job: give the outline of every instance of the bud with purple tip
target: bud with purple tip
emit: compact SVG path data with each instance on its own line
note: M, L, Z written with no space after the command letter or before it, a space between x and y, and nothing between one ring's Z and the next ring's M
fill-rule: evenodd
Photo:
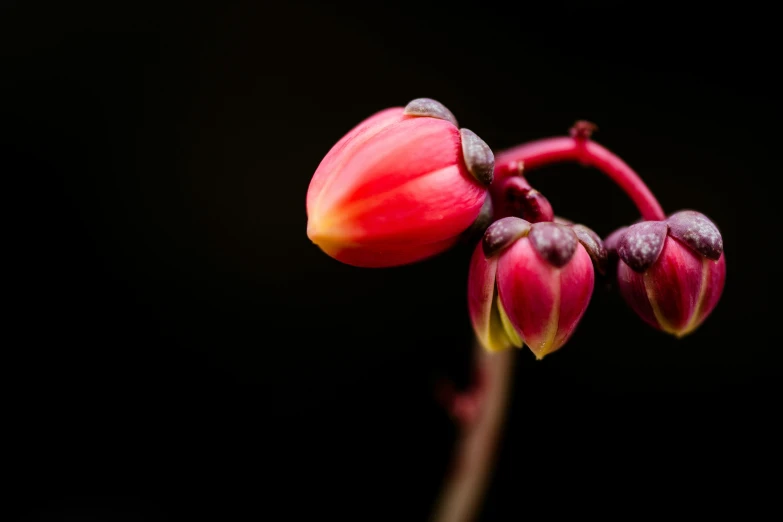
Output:
M471 261L468 292L470 314L474 330L479 340L487 350L496 351L526 344L539 359L563 346L570 337L586 309L593 291L594 276L591 258L605 264L606 253L598 236L588 228L581 225L566 225L550 222L531 223L520 218L506 217L495 222L487 230L482 241L476 248Z
M725 261L722 237L714 223L701 213L689 209L675 213L663 221L644 221L616 231L606 241L607 247L617 255L618 261L617 272L619 289L624 299L643 320L657 329L682 337L694 331L714 309L720 298L725 283Z

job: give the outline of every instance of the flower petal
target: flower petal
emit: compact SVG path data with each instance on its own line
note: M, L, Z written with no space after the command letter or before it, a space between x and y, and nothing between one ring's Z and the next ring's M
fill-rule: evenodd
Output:
M483 347L489 351L500 351L510 347L511 343L503 327L497 306L497 293L495 283L497 264L497 259L485 257L480 244L474 250L471 258L468 282L468 305L471 322L476 336Z
M703 257L675 239L667 238L658 261L644 273L645 288L657 320L663 330L675 334L680 334L686 330L696 310L700 298L704 275Z
M703 322L712 312L720 299L725 283L726 272L725 261L725 256L723 253L718 260L714 261L708 258L702 260L703 267L705 274L701 291L701 296L697 310L693 317L688 329L683 335L691 332L700 326Z
M312 178L307 192L306 205L308 216L312 216L316 209L316 204L324 187L333 179L334 173L339 171L347 160L370 139L384 129L404 119L403 108L396 107L383 110L366 119L351 130L335 144L321 161Z
M573 333L586 310L593 292L595 275L591 258L586 249L580 243L570 262L560 270L560 305L557 331L551 352L563 346Z
M443 241L417 245L397 246L390 248L356 245L346 245L342 243L319 243L319 247L330 256L339 261L348 265L366 268L379 268L399 266L423 260L445 251L453 246L458 238L451 238Z
M517 241L498 256L497 281L498 294L509 320L538 359L550 352L556 337L559 318L559 309L560 293L558 268L543 261L535 251L529 239L524 238Z
M372 245L388 247L437 242L460 235L475 221L487 196L487 191L465 176L458 165L452 165L413 179L404 184L370 198L355 201L331 216L325 228L318 235L322 238L329 238L333 241L367 246Z
M663 328L659 323L648 296L645 284L644 274L637 272L632 269L624 262L620 261L617 267L617 280L620 293L624 300L635 313L644 321L651 326L657 329Z
M332 181L322 192L318 202L317 213L327 222L353 204L377 197L391 191L419 177L450 166L461 165L461 146L459 130L447 121L431 118L410 117L383 128L347 157L332 174ZM463 165L460 170L466 179L479 186Z

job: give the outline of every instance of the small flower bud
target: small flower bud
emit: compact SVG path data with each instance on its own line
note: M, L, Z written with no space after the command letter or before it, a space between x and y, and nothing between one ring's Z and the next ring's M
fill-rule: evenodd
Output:
M478 218L487 197L487 184L490 180L495 158L488 146L472 132L457 127L455 118L444 106L431 99L413 100L408 106L384 110L362 122L339 141L322 160L311 181L307 195L308 237L327 254L344 263L365 267L388 267L415 262L443 252L457 243L462 235Z
M553 209L547 198L537 190L532 188L525 178L520 175L514 175L504 178L501 186L493 188L500 203L497 213L499 218L512 216L521 218L532 223L544 221L552 221L554 217Z
M530 223L520 218L507 217L494 222L487 230L481 244L476 247L471 261L468 290L470 316L478 339L486 349L493 351L526 344L538 359L562 347L572 334L585 311L593 290L594 276L590 255L571 226L550 222ZM589 238L598 251L604 248L593 232Z
M624 299L643 320L657 329L682 337L694 331L714 309L721 295L725 280L725 262L722 239L717 227L704 215L694 211L682 211L672 215L664 221L648 221L638 223L616 233L616 247L619 260L617 269L619 290Z

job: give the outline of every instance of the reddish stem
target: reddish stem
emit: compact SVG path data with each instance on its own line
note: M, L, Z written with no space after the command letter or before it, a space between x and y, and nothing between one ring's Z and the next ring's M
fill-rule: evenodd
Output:
M495 160L495 179L493 183L493 198L500 200L503 196L502 192L506 179L521 172L521 166L526 172L536 168L563 162L576 162L596 168L604 173L618 185L627 194L637 207L645 220L662 220L666 218L662 208L652 193L635 171L616 155L601 145L589 139L589 132L572 131L572 137L556 137L539 140L520 145L497 154Z
M489 484L497 453L510 394L515 352L511 350L490 354L476 342L475 359L476 379L471 390L451 396L450 413L456 418L460 429L451 470L447 477L430 519L431 522L471 522L478 517L482 499Z

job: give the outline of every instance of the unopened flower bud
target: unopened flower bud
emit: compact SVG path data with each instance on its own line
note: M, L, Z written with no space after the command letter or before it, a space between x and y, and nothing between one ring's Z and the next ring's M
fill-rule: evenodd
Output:
M707 217L698 212L686 210L674 214L664 221L648 221L637 223L615 233L615 240L610 244L616 251L619 261L617 269L619 289L624 299L644 321L656 328L679 337L689 334L702 324L718 303L725 283L725 262L722 238L718 229Z
M494 157L489 147L469 129L458 129L454 116L442 104L430 99L417 99L406 106L384 110L362 122L339 141L322 160L311 181L307 195L308 237L329 255L346 264L367 267L389 267L418 261L442 252L453 246L480 216L493 175Z
M543 221L552 221L554 217L552 206L546 197L538 191L530 186L526 179L519 175L506 178L503 182L503 186L498 188L498 192L502 195L498 218L513 216L522 218L532 223Z
M471 260L468 289L470 314L474 330L479 340L486 349L493 351L526 344L538 359L562 347L572 334L586 309L593 291L594 275L590 257L605 259L604 247L596 234L582 225L576 233L574 226L550 222L531 223L517 217L506 217L495 222L487 230L481 244L477 245Z

